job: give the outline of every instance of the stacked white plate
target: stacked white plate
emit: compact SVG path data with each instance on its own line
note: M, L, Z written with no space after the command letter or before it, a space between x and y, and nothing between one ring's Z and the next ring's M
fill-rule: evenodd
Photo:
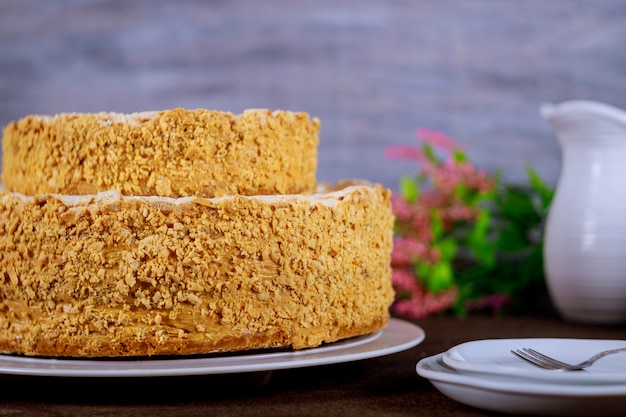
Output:
M572 364L581 362L603 350L626 347L626 340L607 340L551 338L515 339L491 339L468 342L456 346L443 353L422 359L417 365L417 374L430 380L437 389L450 398L470 406L493 411L525 415L564 416L626 416L626 352L606 356L584 371L565 372L540 369L514 356L510 350L532 348L544 354Z

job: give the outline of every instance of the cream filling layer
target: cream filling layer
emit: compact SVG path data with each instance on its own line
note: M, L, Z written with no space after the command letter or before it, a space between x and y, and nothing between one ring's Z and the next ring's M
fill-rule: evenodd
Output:
M272 204L296 200L303 201L307 201L313 204L321 204L332 208L344 198L359 188L370 187L369 183L364 182L347 186L338 190L326 185L319 185L316 193L308 195L295 194L281 195L231 196L226 196L211 198L204 198L192 196L176 198L160 196L126 196L117 191L113 190L106 191L90 195L70 195L50 194L61 201L68 207L77 207L86 206L92 204L112 204L122 200L132 200L144 201L151 204L167 204L178 205L192 203L196 203L204 205L211 205L237 198L241 198L261 201L268 204ZM14 192L11 194L24 202L30 202L34 201L35 197ZM4 186L0 183L0 192L5 192Z

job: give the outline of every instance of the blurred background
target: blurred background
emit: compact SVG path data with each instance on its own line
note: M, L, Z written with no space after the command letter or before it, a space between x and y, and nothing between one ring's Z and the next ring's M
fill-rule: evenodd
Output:
M395 189L400 176L416 170L410 162L385 160L384 151L388 146L414 143L416 127L439 130L457 139L477 164L491 171L501 169L508 181L525 181L524 164L531 163L550 184L558 178L561 154L551 128L538 116L540 103L590 98L626 109L626 3L622 0L528 0L521 2L498 0L392 0L320 0L310 1L264 0L163 1L159 0L0 0L0 121L2 125L31 113L90 112L106 111L131 112L179 107L218 109L237 113L249 107L305 111L321 120L318 179L325 182L348 178L367 178Z

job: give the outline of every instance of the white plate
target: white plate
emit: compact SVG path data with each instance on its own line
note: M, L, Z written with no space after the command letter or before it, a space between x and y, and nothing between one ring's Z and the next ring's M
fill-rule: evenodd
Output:
M443 394L456 401L474 407L492 411L525 415L564 416L592 416L596 417L611 416L623 416L626 409L626 384L598 385L580 385L539 383L527 380L495 375L460 373L446 365L442 360L444 353L419 360L416 367L418 375L428 379Z
M330 344L317 348L295 351L280 351L271 353L226 355L205 357L131 360L127 359L122 360L102 359L89 360L75 359L53 359L6 355L0 355L0 373L24 375L78 377L140 377L235 373L265 371L340 363L365 359L396 353L410 348L423 341L425 334L421 328L411 323L392 318L384 329L375 333Z
M509 376L513 375L517 378L525 378L543 382L578 384L626 384L626 352L606 356L584 371L572 372L549 371L538 368L518 358L511 353L512 349L530 348L568 363L578 363L601 351L621 347L626 347L626 341L620 340L602 340L558 338L527 338L525 339L492 339L472 341L455 346L444 353L443 362L449 366L461 372L467 372Z

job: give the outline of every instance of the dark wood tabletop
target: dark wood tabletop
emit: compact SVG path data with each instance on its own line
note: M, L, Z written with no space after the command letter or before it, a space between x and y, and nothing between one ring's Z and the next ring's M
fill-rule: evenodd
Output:
M449 399L434 388L429 381L418 376L415 370L416 363L422 358L442 352L462 342L493 338L536 337L599 338L625 339L626 326L585 325L566 322L555 316L511 316L505 317L477 316L461 319L450 316L427 318L416 322L427 335L422 343L406 351L377 358L339 364L274 371L269 376L265 374L241 374L140 378L74 378L15 376L8 375L0 376L0 416L84 416L88 415L109 416L200 416L211 415L243 417L253 415L290 416L469 416L493 416L498 414L468 407Z

